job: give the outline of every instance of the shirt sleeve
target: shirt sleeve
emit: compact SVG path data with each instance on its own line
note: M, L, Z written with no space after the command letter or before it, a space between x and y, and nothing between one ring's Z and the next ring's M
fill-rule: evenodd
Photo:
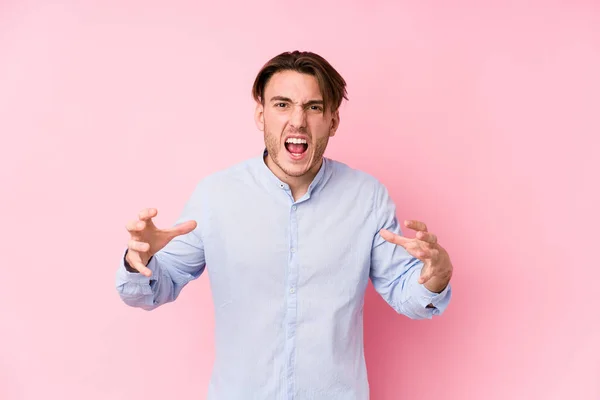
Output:
M430 319L435 315L441 315L448 306L451 296L451 288L450 284L440 293L431 292L422 284L417 283L424 263L409 253L401 246L386 241L380 236L379 231L385 229L397 234L403 234L396 216L396 207L385 187L378 182L375 192L372 214L376 221L376 230L373 240L371 258L370 278L376 290L382 297L395 311L412 319ZM433 308L427 308L429 304L433 304Z
M200 277L206 267L205 260L204 247L201 238L202 206L200 186L198 186L186 204L176 224L191 220L197 221L197 227L190 233L176 237L151 258L147 266L152 272L151 276L147 277L139 273L129 272L125 267L124 254L121 258L116 277L116 289L121 299L128 305L148 310L154 309L161 305L176 300L183 288L191 281Z

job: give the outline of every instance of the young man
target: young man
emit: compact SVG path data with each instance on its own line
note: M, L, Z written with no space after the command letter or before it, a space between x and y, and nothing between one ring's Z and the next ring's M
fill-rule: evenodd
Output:
M378 292L397 312L414 319L430 318L443 312L451 297L450 284L452 265L448 255L421 221L405 221L405 227L418 231L415 239L402 237L394 205L385 187L371 176L323 156L329 140L335 134L340 122L338 107L346 96L345 81L325 59L309 51L279 54L264 66L255 80L253 94L256 101L255 123L264 134L266 149L258 156L200 180L174 228L158 229L152 221L157 209L145 209L126 226L132 238L117 274L117 289L125 304L149 310L175 300L184 286L201 275L207 266L214 301L216 358L209 388L209 399L320 399L335 400L369 399L369 390L363 351L363 305L365 289L370 278Z

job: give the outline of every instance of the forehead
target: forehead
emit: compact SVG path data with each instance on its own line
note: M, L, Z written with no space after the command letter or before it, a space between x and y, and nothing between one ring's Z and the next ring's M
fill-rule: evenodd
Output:
M309 100L322 100L322 96L320 90L317 79L311 75L288 70L275 73L268 81L264 91L265 96L265 100L269 101L274 96L281 96L300 101Z

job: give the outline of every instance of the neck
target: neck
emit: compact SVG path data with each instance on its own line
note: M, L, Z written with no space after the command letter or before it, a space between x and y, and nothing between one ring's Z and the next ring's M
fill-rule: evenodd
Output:
M303 175L299 176L291 176L287 174L274 162L268 153L265 160L267 166L277 178L289 185L289 186L295 201L303 196L308 190L308 188L317 174L323 162L322 157L319 162Z

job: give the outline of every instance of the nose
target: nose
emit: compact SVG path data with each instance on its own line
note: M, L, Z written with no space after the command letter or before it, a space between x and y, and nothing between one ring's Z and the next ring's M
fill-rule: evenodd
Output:
M292 113L290 121L291 125L295 128L299 130L303 130L306 126L306 113L303 107L295 107Z

